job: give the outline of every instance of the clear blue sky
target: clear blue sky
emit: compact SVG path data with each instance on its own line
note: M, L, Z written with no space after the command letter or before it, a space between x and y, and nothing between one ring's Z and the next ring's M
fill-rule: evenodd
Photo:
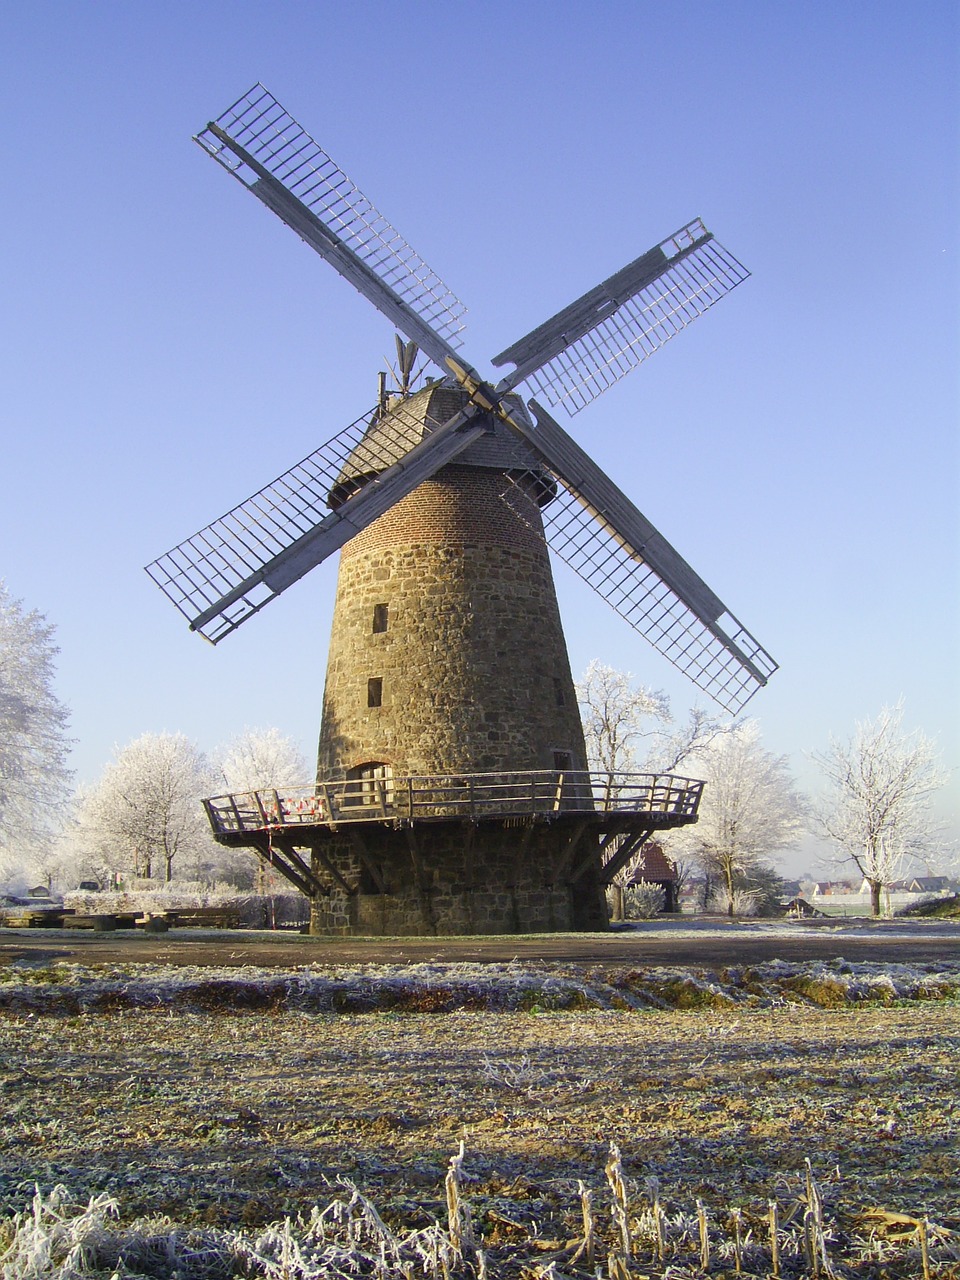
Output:
M814 779L805 755L903 695L908 723L939 739L948 766L960 765L960 531L958 527L958 8L951 2L550 3L37 3L0 3L4 202L0 288L4 498L0 504L0 577L59 628L59 694L71 708L78 778L94 779L115 747L145 731L180 730L209 749L249 725L277 724L312 754L318 724L336 565L322 567L215 649L191 633L141 567L282 471L373 403L377 371L394 344L387 322L194 146L190 137L259 78L308 129L469 306L467 354L478 365L617 268L698 214L754 277L574 422L571 429L783 665L751 705L770 749L789 754L802 784ZM575 674L595 656L667 691L682 716L694 691L560 565L557 576ZM960 774L943 808L955 817Z

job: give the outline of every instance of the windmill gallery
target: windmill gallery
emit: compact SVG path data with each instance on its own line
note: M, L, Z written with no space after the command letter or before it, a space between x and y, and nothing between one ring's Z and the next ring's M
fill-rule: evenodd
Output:
M745 269L694 220L493 359L514 369L493 387L459 356L463 308L449 290L276 100L259 84L198 135L197 142L376 306L400 332L398 388L389 394L382 378L378 404L264 489L148 566L148 572L200 633L215 644L336 550L341 556L325 688L316 780L307 787L214 797L205 802L216 837L223 844L254 849L310 898L312 931L382 935L590 930L607 926L604 886L655 831L695 821L703 784L683 778L589 772L547 549L571 565L622 617L719 704L735 714L777 668L772 659L641 513L529 392L574 414L747 277ZM417 352L435 364L440 376L413 390Z

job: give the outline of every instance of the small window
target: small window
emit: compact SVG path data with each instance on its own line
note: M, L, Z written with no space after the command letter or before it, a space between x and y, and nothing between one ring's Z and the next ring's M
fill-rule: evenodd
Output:
M558 677L554 677L554 681L555 704L560 707L564 706L566 702L564 686L562 679Z
M382 693L383 681L382 677L370 677L367 683L367 707L374 708L382 706Z
M570 752L562 751L553 751L554 767L557 771L570 771L573 766L573 759Z
M372 629L373 633L382 633L388 631L388 621L389 611L387 603L374 604Z

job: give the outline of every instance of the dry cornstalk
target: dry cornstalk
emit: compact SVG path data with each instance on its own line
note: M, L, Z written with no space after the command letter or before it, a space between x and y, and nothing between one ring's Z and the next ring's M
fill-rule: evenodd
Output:
M731 1211L731 1216L734 1234L734 1251L735 1271L738 1275L742 1273L742 1246L741 1223L741 1209L735 1206Z
M780 1275L779 1260L778 1215L778 1209L776 1200L768 1201L769 1209L769 1227L771 1258L771 1275L774 1280L778 1280Z
M830 1280L835 1280L836 1276L828 1255L826 1236L823 1224L822 1198L812 1174L812 1166L809 1158L805 1158L805 1174L807 1207L804 1216L805 1238L808 1238L809 1258L813 1277L820 1277L822 1264L823 1274ZM809 1239L807 1230L809 1218Z
M617 1250L612 1250L608 1257L608 1274L609 1280L631 1280L631 1276L626 1262L623 1257Z
M616 1144L611 1144L609 1159L604 1169L612 1192L611 1209L612 1222L619 1235L624 1269L631 1256L631 1247L626 1189L623 1174L620 1151Z
M592 1193L581 1180L577 1180L580 1197L583 1228L583 1237L570 1261L571 1267L583 1256L586 1267L593 1269L595 1242L595 1224L592 1207Z
M710 1264L710 1246L708 1222L705 1209L702 1201L698 1199L696 1203L699 1232L700 1248L700 1265L702 1270L706 1271Z
M458 1154L451 1157L445 1181L445 1187L448 1216L448 1231L451 1243L456 1252L462 1256L466 1248L472 1248L474 1244L471 1225L469 1207L462 1198L460 1182L465 1151L465 1143L461 1140Z
M659 1179L652 1176L647 1181L647 1189L652 1201L652 1210L653 1214L657 1261L662 1263L665 1253L665 1240L663 1230L663 1215L660 1203L659 1192Z
M923 1272L923 1280L931 1280L931 1276L929 1264L928 1233L929 1227L928 1218L924 1217L919 1220L917 1229L919 1237Z

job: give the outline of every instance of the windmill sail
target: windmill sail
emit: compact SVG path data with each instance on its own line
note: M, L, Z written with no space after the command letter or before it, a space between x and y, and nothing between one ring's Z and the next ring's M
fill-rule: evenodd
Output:
M729 712L736 715L778 666L709 587L619 489L543 408L531 401L538 424L534 430L516 414L510 419L557 483L558 497L541 511L547 544L663 655ZM530 486L527 477L516 475L504 498L522 519L523 503L512 498Z
M195 141L274 212L440 366L459 344L465 307L357 187L263 86L258 84L197 135Z
M488 429L485 420L471 421L477 412L472 405L443 422L404 415L402 402L370 432L372 414L368 412L257 493L147 566L146 571L197 631L213 643L217 643L457 455Z
M398 346L402 390L409 388L415 344L445 372L452 372L469 399L406 422L403 410L365 415L252 497L152 563L146 570L199 632L215 644L492 428L491 415L499 416L525 440L529 453L509 472L525 492L557 493L543 510L546 541L622 616L701 688L734 713L767 681L777 664L644 516L534 400L535 428L515 391L523 385L574 415L750 275L697 218L572 303L495 358L494 365L515 365L494 389L457 354L465 309L436 274L266 89L259 83L194 139L365 296L411 341ZM520 471L539 462L543 468L525 479Z
M494 358L493 365L516 364L516 369L499 383L498 392L526 383L554 406L563 405L572 416L637 366L750 275L715 239L698 218L602 283Z

